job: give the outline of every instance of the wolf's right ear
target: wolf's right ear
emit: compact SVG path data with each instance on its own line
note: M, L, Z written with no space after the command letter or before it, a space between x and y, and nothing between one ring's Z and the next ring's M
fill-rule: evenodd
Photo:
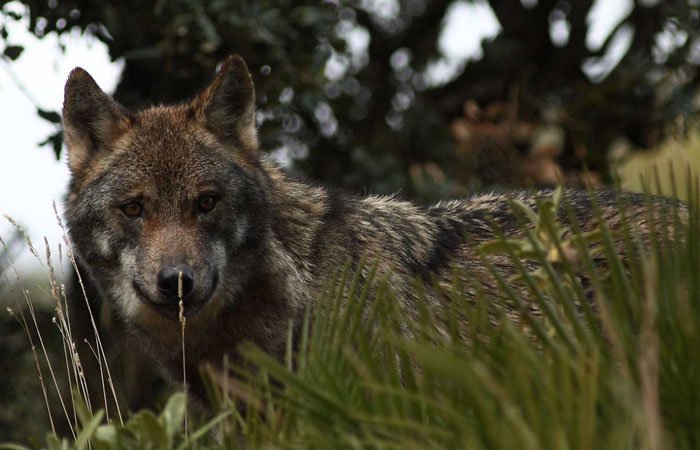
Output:
M131 121L131 114L105 94L99 87L92 77L84 69L77 67L71 72L65 86L63 109L64 138L66 143L69 167L73 175L79 175L91 159L105 151L105 144L125 130Z

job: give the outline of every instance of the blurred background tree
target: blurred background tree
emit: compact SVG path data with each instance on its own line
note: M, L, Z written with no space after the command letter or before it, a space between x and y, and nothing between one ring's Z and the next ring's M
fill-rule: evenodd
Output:
M241 0L170 1L24 0L29 9L31 31L38 37L75 30L93 34L106 44L113 59L124 58L124 71L114 97L127 106L137 108L149 103L180 101L194 94L210 80L218 62L232 51L247 59L257 84L262 147L275 152L295 170L322 183L345 186L357 192L395 193L424 200L459 195L487 187L552 184L560 173L569 183L580 183L583 165L590 167L594 184L606 179L610 145L621 138L635 147L650 147L698 110L700 50L700 4L699 0L636 1L630 11L601 45L591 42L589 16L596 3L591 0L492 0L480 3L491 8L501 27L496 37L482 42L483 55L435 77L445 59L437 43L448 12L465 1L447 0L375 0L337 1ZM4 57L14 59L22 52L21 43L7 42ZM57 154L61 151L61 134L48 138ZM47 120L60 120L56 112L40 111Z

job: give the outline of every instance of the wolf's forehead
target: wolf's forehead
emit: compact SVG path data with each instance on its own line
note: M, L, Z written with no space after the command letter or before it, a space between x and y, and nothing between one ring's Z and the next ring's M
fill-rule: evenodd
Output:
M136 123L130 131L128 144L132 151L140 153L142 157L156 157L161 161L167 157L183 158L189 156L196 156L198 149L202 147L211 147L215 145L215 141L207 131L202 127L197 126L185 117L185 114L178 110L171 110L163 108L163 110L147 111L139 115Z
M212 164L216 161L215 155L220 147L212 136L203 128L194 126L175 114L167 115L163 114L151 115L141 118L120 144L122 156L133 165L145 170L165 170L169 172L183 170L197 170L204 166Z
M114 188L133 190L137 188L148 191L165 189L169 191L196 189L203 184L221 184L230 182L231 169L222 163L222 150L189 136L181 136L165 129L160 139L152 135L147 136L137 132L122 143L122 148L114 153L104 168L102 180Z
M196 191L204 185L234 185L242 172L232 151L217 141L212 134L192 120L185 111L163 107L154 111L148 110L140 114L135 122L127 131L111 144L103 159L94 164L90 179L109 187L112 192L169 192Z

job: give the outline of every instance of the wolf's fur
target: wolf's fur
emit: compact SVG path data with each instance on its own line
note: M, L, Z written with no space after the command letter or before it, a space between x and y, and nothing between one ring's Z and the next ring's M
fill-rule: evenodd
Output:
M423 207L389 197L354 197L290 179L276 164L259 153L255 125L254 88L244 61L236 55L227 59L211 85L190 103L174 106L156 106L134 114L112 101L83 69L74 69L66 85L63 114L71 177L66 213L70 236L77 256L101 295L108 300L159 367L175 381L182 374L177 304L163 299L156 284L159 271L167 265L191 267L194 277L193 299L184 308L188 315L186 346L188 378L194 382L194 390L201 394L197 368L204 363L219 366L225 354L235 361L237 345L248 340L274 354L282 356L290 320L298 324L306 306L317 294L320 287L347 259L376 258L380 274L388 278L405 302L410 302L409 288L415 276L450 281L453 260L469 276L478 276L487 288L493 287L474 250L480 243L494 238L488 220L492 217L509 235L519 232L507 202L513 195L533 206L536 195L522 193L507 195L489 194ZM589 194L568 192L568 200L585 226L593 228ZM604 218L613 224L620 221L612 193L599 192ZM197 211L197 203L204 193L218 200L212 212ZM493 265L507 274L514 271L506 257L493 256ZM123 206L135 201L142 207L142 215L127 218ZM644 214L641 206L630 220L644 227Z

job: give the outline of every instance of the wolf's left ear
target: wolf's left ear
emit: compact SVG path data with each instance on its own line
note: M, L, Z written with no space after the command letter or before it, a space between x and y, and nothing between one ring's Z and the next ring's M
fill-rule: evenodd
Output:
M194 107L200 110L206 127L224 143L242 146L244 151L256 151L258 146L256 124L255 95L252 77L243 59L237 55L231 55L223 62L219 71L211 85L194 101Z

